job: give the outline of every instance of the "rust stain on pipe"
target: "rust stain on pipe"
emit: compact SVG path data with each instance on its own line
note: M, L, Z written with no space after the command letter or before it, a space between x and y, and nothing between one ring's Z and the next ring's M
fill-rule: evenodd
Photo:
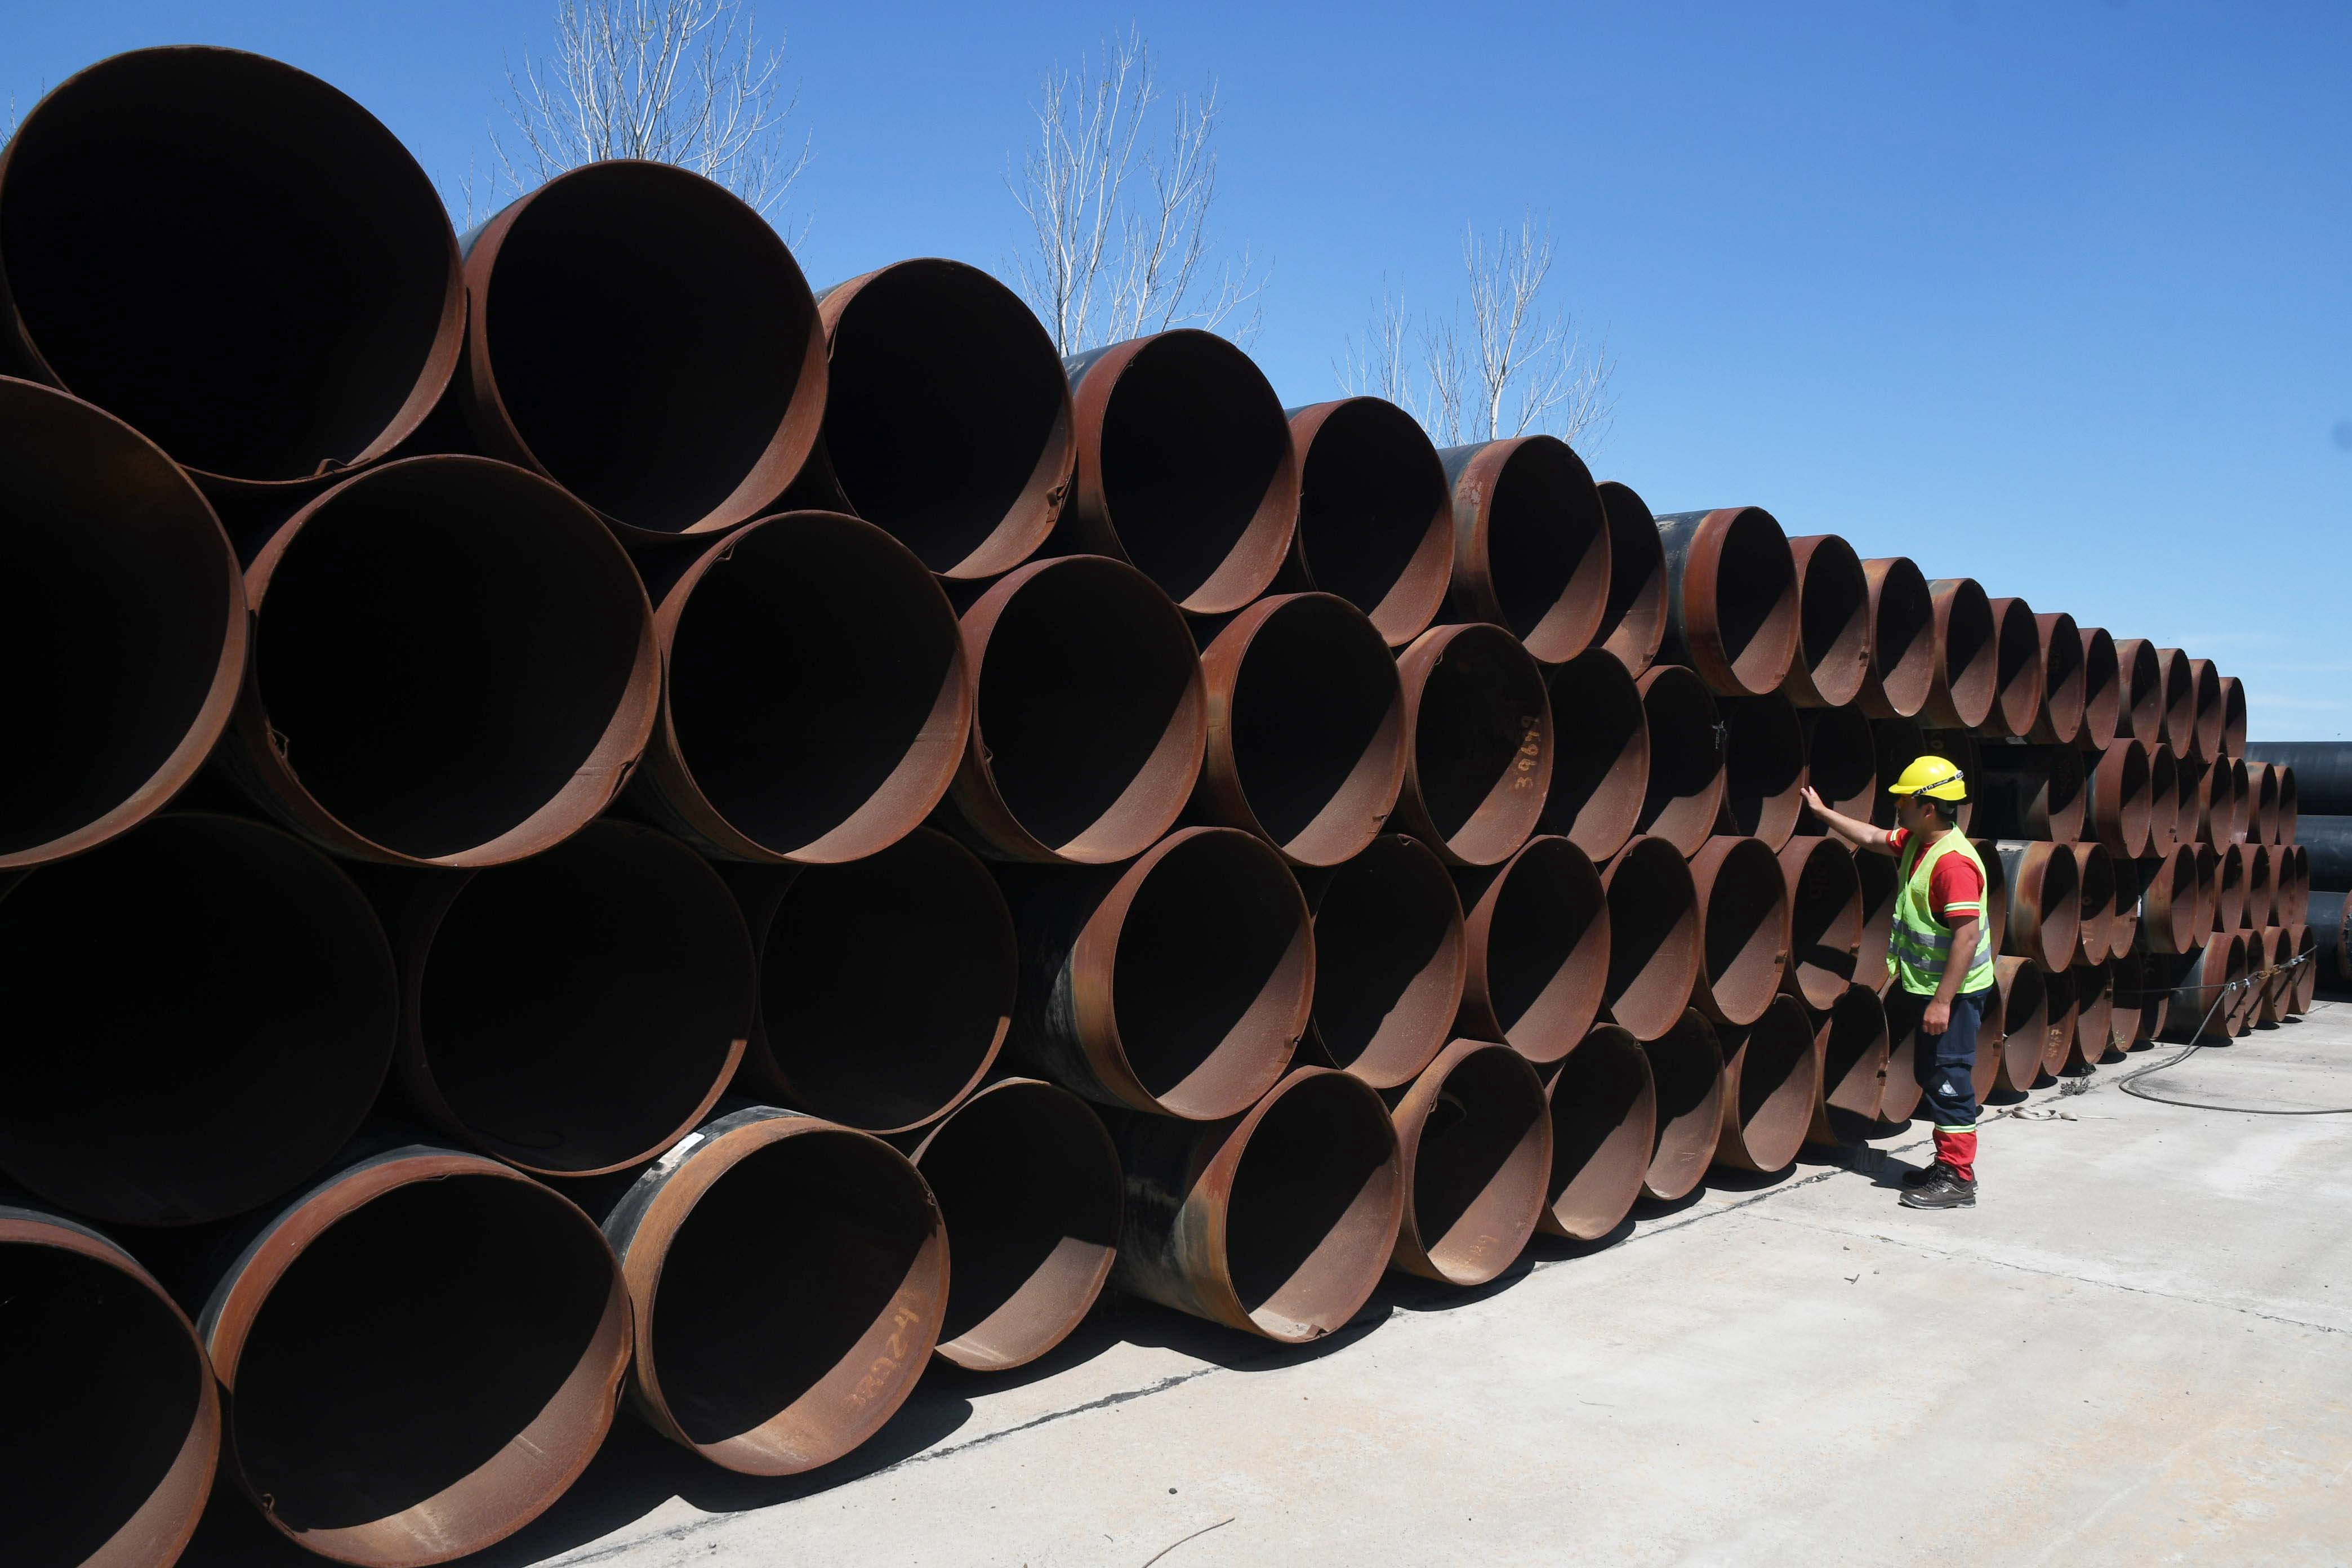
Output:
M1841 536L1824 534L1790 539L1800 611L1799 650L1780 691L1803 709L1837 709L1854 702L1868 674L1872 623L1869 585L1859 557Z
M1655 1039L1677 1026L1698 978L1703 957L1696 890L1687 864L1675 846L1662 838L1647 837L1634 839L1604 870L1603 882L1609 903L1610 965L1604 1005L1610 1019L1643 1040Z
M1634 831L1638 835L1664 838L1687 858L1711 836L1721 814L1725 790L1726 731L1713 696L1692 671L1676 665L1654 666L1637 680L1649 737L1649 773L1643 804Z
M1453 571L1454 524L1450 487L1435 449L1417 421L1400 407L1378 397L1354 396L1287 411L1301 478L1300 509L1291 562L1312 588L1339 595L1364 612L1391 648L1406 647L1435 620L1445 602Z
M2044 676L2042 697L2026 738L2039 743L2073 747L2080 744L2084 732L2088 679L2087 656L2083 637L2072 616L2062 613L2035 613L2033 619Z
M1762 696L1779 690L1798 658L1801 629L1796 572L1787 538L1770 512L1750 505L1661 516L1656 519L1666 562L1668 621L1661 658L1691 668L1714 694L1727 696Z
M1553 1156L1552 1121L1543 1084L1528 1059L1505 1045L1463 1038L1447 1046L1412 1085L1395 1096L1392 1117L1400 1150L1402 1181L1409 1194L1391 1258L1392 1268L1466 1289L1491 1281L1517 1259L1547 1206Z
M1552 1074L1547 1088L1552 1127L1552 1161L1546 1206L1538 1224L1546 1234L1575 1240L1597 1240L1618 1228L1641 1194L1654 1144L1657 1103L1649 1055L1629 1032L1614 1025L1598 1025Z
M1398 658L1412 738L1407 771L1393 817L1396 826L1421 838L1453 866L1492 866L1508 858L1539 826L1554 770L1556 734L1541 668L1509 633L1494 625L1473 623L1438 626L1426 633Z
M1412 1079L1445 1044L1465 993L1468 966L1465 917L1454 881L1437 855L1415 838L1387 833L1341 867L1301 873L1301 888L1312 910L1316 964L1312 1021L1298 1052L1302 1061L1345 1069L1377 1089L1391 1089Z
M1547 1065L1560 1060L1586 1037L1601 1006L1611 966L1611 926L1604 888L1589 858L1564 837L1539 835L1500 868L1456 872L1466 916L1467 975L1456 1031L1477 1038L1502 1041L1534 1063Z
M2113 739L2136 741L2143 749L2156 745L2163 739L2165 712L2164 670L2156 647L2143 638L2115 639L2119 698L2115 727L2108 732ZM2086 735L2086 741L2105 744L2109 736Z
M1972 730L1986 722L1998 693L1999 649L1991 605L1980 585L1969 578L1931 580L1932 635L1936 651L1927 699L1918 716L1923 727Z
M1806 1141L1826 1146L1850 1146L1863 1142L1877 1121L1887 1069L1889 1044L1885 1009L1878 994L1866 984L1848 986L1826 1010L1813 1015L1815 1050L1820 1065L1821 1094L1814 1106Z
M1566 662L1594 644L1612 593L1612 535L1601 496L1584 463L1565 442L1538 435L1445 449L1440 455L1452 489L1455 552L1449 605L1453 617L1502 626L1521 640L1532 657L1546 666Z
M2081 933L2083 876L2075 845L2002 840L1995 843L2009 898L2004 949L2011 955L2032 959L2048 969L2066 968L2077 948Z
M1863 893L1854 854L1842 839L1827 836L1792 838L1777 858L1785 881L1790 921L1789 957L1781 980L1782 987L1816 1010L1832 1008L1851 988L1858 973L1858 956L1864 928Z
M1695 1010L1685 1010L1668 1031L1643 1044L1650 1061L1656 1099L1656 1130L1643 1187L1644 1196L1671 1203L1698 1187L1714 1158L1719 1133L1725 1093L1724 1059L1714 1026Z
M1762 1173L1784 1171L1797 1159L1823 1094L1823 1070L1811 1023L1796 997L1781 994L1751 1025L1730 1026L1718 1032L1725 1060L1721 1119L1715 1163L1737 1169Z
M1864 712L1874 720L1912 719L1926 705L1939 658L1934 627L1934 609L1926 577L1909 558L1889 557L1864 561L1872 630L1869 667L1856 700Z
M1616 657L1603 650L1590 650L1549 673L1549 701L1552 713L1573 715L1574 728L1570 745L1556 748L1552 777L1542 824L1545 830L1565 836L1597 861L1613 856L1634 833L1646 796L1650 767L1649 723L1637 683Z
M1604 481L1599 486L1611 537L1611 585L1607 605L1595 637L1596 647L1617 659L1630 675L1639 676L1656 659L1666 628L1666 575L1663 550L1654 514L1640 496L1622 482Z
M1744 1026L1755 1023L1771 1004L1785 973L1790 942L1788 888L1774 849L1761 839L1722 836L1711 838L1689 864L1697 903L1703 959L1691 995L1691 1005L1717 1025Z
M2045 663L2044 640L2032 610L2022 598L2007 597L1990 600L1995 628L1996 671L1995 700L1983 726L1988 733L2023 738L2031 734L2038 722L2049 677Z

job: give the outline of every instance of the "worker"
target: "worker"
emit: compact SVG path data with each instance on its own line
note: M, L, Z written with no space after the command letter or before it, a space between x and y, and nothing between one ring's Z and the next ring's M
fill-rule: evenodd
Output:
M1862 850L1897 858L1896 900L1886 957L1890 977L1914 999L1926 998L1917 1027L1916 1069L1934 1121L1934 1163L1906 1176L1902 1205L1920 1210L1972 1207L1976 1201L1975 1157L1979 1110L1973 1082L1979 1024L1995 979L1994 956L1981 938L1988 880L1982 862L1957 823L1958 805L1968 797L1963 772L1947 758L1927 754L1914 761L1887 790L1896 799L1896 826L1889 831L1831 810L1809 785L1803 798L1837 835Z

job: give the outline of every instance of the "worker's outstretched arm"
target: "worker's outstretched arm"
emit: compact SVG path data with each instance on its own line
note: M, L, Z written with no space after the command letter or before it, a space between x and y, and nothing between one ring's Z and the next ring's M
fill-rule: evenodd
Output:
M1869 823L1842 814L1830 809L1813 788L1809 784L1802 789L1804 803L1819 815L1835 835L1858 848L1891 856L1895 852L1886 846L1885 831Z
M1941 1035L1948 1028L1951 1005L1959 985L1971 968L1980 937L1981 917L1973 915L1954 923L1947 962L1937 990L1923 1016L1920 1026L1924 1034Z

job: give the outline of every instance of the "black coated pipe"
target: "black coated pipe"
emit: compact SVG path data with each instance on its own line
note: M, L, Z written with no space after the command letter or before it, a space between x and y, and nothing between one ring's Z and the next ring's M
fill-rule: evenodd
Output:
M2352 816L2352 742L2252 742L2242 745L2244 761L2284 764L2294 770L2299 811L2320 816Z

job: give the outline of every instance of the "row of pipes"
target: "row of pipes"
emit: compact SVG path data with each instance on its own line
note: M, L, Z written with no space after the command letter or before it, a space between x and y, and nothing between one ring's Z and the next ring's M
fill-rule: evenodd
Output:
M2243 688L2211 665L1735 508L1660 516L1548 436L1439 451L1402 409L1365 396L1286 411L1243 352L1179 330L1060 360L1025 306L976 268L912 260L813 294L773 230L717 185L662 164L597 163L552 179L459 243L415 162L364 109L291 67L228 50L170 47L103 61L48 94L0 156L0 521L37 593L0 633L22 758L0 769L0 993L25 1048L0 1057L0 1369L34 1420L0 1430L0 1518L26 1563L168 1564L184 1549L220 1471L289 1539L355 1564L446 1563L520 1530L580 1477L625 1398L657 1431L732 1470L793 1475L846 1456L890 1419L934 1359L978 1373L1030 1363L1068 1337L1107 1287L1289 1343L1345 1325L1392 1268L1463 1287L1496 1279L1538 1235L1592 1242L1722 1166L1758 1172L1901 1127L1916 1108L1917 1003L1885 979L1894 862L1823 837L1801 792L1885 821L1880 783L1930 749L1966 770L2001 958L1979 1088L2016 1089L2149 1042L2296 1016L2315 978L2294 768L2247 759Z

